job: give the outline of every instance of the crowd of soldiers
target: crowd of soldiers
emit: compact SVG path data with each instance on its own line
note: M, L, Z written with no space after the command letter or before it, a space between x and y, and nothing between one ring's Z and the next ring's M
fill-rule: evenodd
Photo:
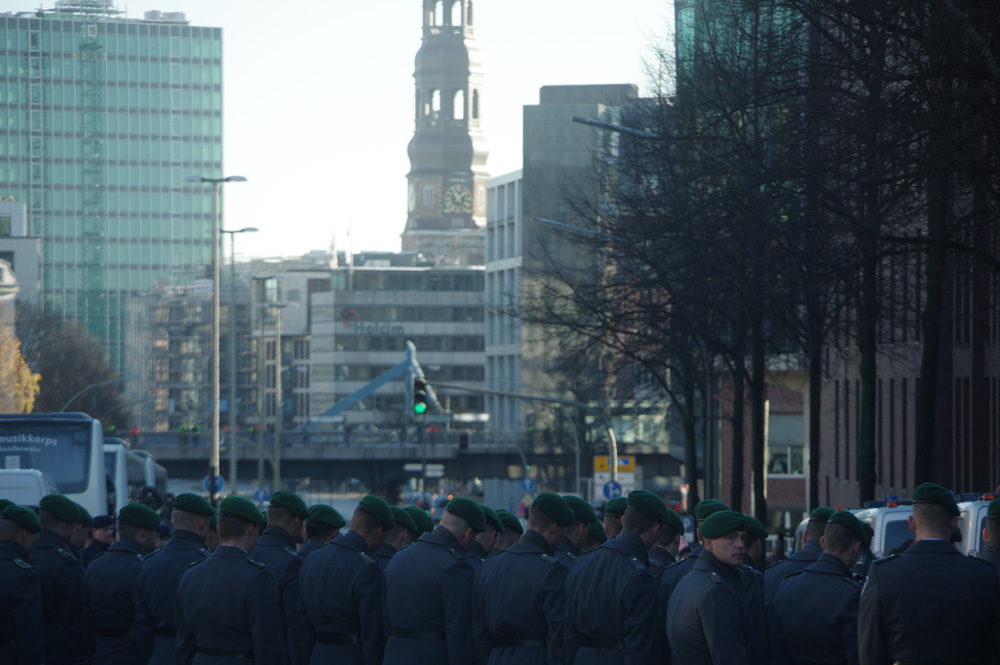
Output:
M640 489L606 503L600 520L589 502L544 491L529 506L526 529L518 517L459 496L446 505L437 524L418 506L397 507L371 494L360 500L349 521L327 505L308 506L294 492L276 491L264 513L245 497L227 496L216 511L202 496L184 493L172 499L170 538L157 550L161 514L139 503L97 520L64 495L47 495L36 509L9 504L0 509L0 664L21 665L87 663L115 665L237 665L568 664L783 665L814 663L879 665L1000 663L1000 499L991 502L983 536L988 541L981 559L963 556L950 541L959 513L952 492L927 482L915 489L910 524L916 542L901 554L874 560L869 549L871 530L850 511L819 508L812 512L800 548L789 558L764 569L767 527L717 500L702 500L695 509L698 544L677 561L684 529L680 517L655 494Z

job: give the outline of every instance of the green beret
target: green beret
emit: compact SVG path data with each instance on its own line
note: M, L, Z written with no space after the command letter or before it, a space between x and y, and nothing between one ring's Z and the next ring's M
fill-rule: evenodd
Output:
M724 503L716 499L706 499L699 502L695 509L695 516L697 521L701 521L705 519L710 515L716 512L723 511L728 511L729 507Z
M869 538L864 526L865 523L849 511L843 510L838 510L832 514L828 521L830 524L838 524L848 529L852 534L856 538L861 542L862 546L867 547L869 544Z
M947 509L952 515L956 516L961 515L952 493L944 487L933 483L926 482L917 486L913 492L912 499L914 503L928 503L938 505Z
M586 501L579 497L572 495L563 495L562 497L572 511L577 522L581 522L588 523L596 519L596 515L592 506Z
M745 529L749 535L762 540L767 539L769 535L768 529L762 522L751 516L745 514Z
M362 498L358 504L358 508L372 515L380 526L387 530L392 529L395 525L395 520L388 504L385 500L374 495L369 494Z
M587 533L589 538L601 544L602 544L608 540L607 534L601 522L596 520L594 520L588 524L588 528Z
M305 521L306 524L310 524L328 527L334 529L340 529L346 525L346 520L337 510L330 506L322 504L317 504L308 508L308 516Z
M0 514L6 508L10 506L17 505L12 501L5 499L0 498Z
M733 532L742 531L746 531L745 520L745 516L740 513L729 510L723 510L713 513L706 517L699 530L703 538L710 539L719 538Z
M160 515L153 509L143 504L135 503L131 503L120 509L117 520L120 524L124 524L144 529L155 529L160 523Z
M463 497L455 497L445 506L445 510L454 514L466 521L473 529L479 532L486 532L486 520L484 512L478 503L470 499Z
M243 497L234 495L224 498L219 507L219 513L241 519L260 526L266 524L266 520L254 503Z
M1000 518L1000 498L992 500L988 505L987 516L989 518Z
M402 508L391 504L390 509L396 526L400 525L414 533L418 533L417 527L411 516Z
M22 529L31 533L38 534L41 530L40 521L34 511L27 507L13 504L4 507L0 514L0 518L8 519L16 523Z
M62 494L49 494L42 498L39 504L40 508L48 513L61 522L74 523L80 519L80 510L77 504Z
M216 529L218 525L219 515L215 514L210 518L209 523L209 529Z
M216 511L207 500L198 494L190 493L183 493L175 496L172 502L172 510L180 510L202 516L209 517L216 515Z
M495 511L487 506L481 505L487 524L493 526L501 535L504 531L504 526L502 521Z
M618 496L607 501L603 510L603 515L606 517L622 517L627 506L627 497L623 496Z
M504 527L505 533L508 529L514 531L521 535L524 533L524 529L519 519L513 514L505 510L502 509L495 511Z
M403 508L410 516L417 527L417 533L428 533L433 531L435 526L433 520L427 512L417 506L410 505Z
M654 493L646 490L633 490L627 496L627 507L654 518L666 525L678 533L684 533L683 523L677 513L667 507L662 499Z
M824 522L828 522L835 511L831 508L823 506L815 508L810 514L809 521L816 520Z
M531 510L539 510L559 526L569 526L575 524L575 517L573 512L565 500L557 494L550 492L542 492L535 497L531 504Z
M283 490L279 490L272 495L270 499L269 505L285 509L293 515L302 519L307 519L309 516L309 511L304 501L297 495L289 491Z
M75 503L78 510L78 517L75 521L80 524L88 526L94 526L94 520L91 514L79 503Z

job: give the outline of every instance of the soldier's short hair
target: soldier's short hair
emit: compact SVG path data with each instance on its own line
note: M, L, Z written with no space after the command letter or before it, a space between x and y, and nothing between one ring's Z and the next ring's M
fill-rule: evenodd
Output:
M947 508L933 503L913 503L913 516L915 521L922 527L932 532L946 534L944 537L948 538L953 530L952 523L953 515Z
M334 529L326 525L315 523L307 523L305 525L307 539L324 541L330 539L333 533Z
M179 529L189 531L194 531L203 516L183 510L177 509L171 510L171 520L175 529Z
M854 543L859 542L857 536L849 529L843 525L832 522L827 522L824 535L824 552L840 555L850 549Z
M636 533L641 534L646 532L658 524L660 524L659 520L632 507L627 507L623 517L623 527Z
M827 526L827 522L824 520L812 519L807 522L806 531L806 536L807 540L817 540L824 535Z
M355 510L350 521L350 530L362 536L369 535L375 532L378 528L379 524L375 516L370 512L358 506Z
M235 515L223 513L219 515L218 529L219 535L221 540L230 540L242 537L248 526L251 522Z
M125 538L137 539L138 534L141 529L136 526L121 522L119 522L118 529L120 537Z
M543 512L540 508L533 505L528 506L528 523L530 528L536 531L543 532L549 528L554 522L550 517Z
M987 517L984 522L988 541L992 543L996 543L1000 544L1000 517Z

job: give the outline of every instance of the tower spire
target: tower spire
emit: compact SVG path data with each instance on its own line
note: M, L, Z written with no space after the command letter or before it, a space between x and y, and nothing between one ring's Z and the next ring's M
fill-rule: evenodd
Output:
M403 251L418 251L436 262L476 265L484 262L484 242L487 145L481 127L483 111L483 69L474 34L474 0L421 0L423 7L423 39L415 61L415 131L408 147L411 168L408 174L408 216L402 239Z

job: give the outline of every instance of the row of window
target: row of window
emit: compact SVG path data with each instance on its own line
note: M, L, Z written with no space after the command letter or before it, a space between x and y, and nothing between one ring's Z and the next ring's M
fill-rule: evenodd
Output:
M418 90L416 94L417 113L418 118L422 116L434 120L442 119L465 120L467 109L465 90L460 88L450 92L447 107L442 109L442 93L440 89L434 88L422 93ZM477 120L480 114L480 93L475 88L472 92L470 115L472 119Z
M387 366L383 367L367 365L339 365L313 364L311 375L313 383L337 381L369 381L375 379L391 368ZM428 381L440 381L446 383L455 381L472 382L483 382L484 368L479 365L442 365L434 370L432 374L428 374Z
M343 327L337 329L336 333L349 335L356 334L355 328L363 332L368 323L377 324L387 322L464 322L481 323L484 319L484 309L479 307L419 306L359 306L352 309L341 306L321 306L312 307L312 320L317 323L338 321L344 323ZM386 330L383 334L403 333L404 331ZM379 334L380 330L374 330L373 334Z
M108 55L138 55L143 57L208 58L218 59L222 57L221 29L215 28L193 28L169 25L99 22L97 42L104 47ZM80 23L76 21L58 23L47 21L43 24L45 29L33 29L23 23L17 26L5 21L6 25L0 28L0 48L5 48L9 51L40 51L44 53L72 53L78 50L81 43ZM182 30L189 34L169 36L175 30Z
M103 192L103 211L112 218L119 215L128 216L133 227L133 234L139 233L150 224L149 215L174 217L185 217L211 214L211 196L207 187L205 193L192 189L168 193L135 189L124 190L116 188ZM83 205L83 191L79 189L62 189L54 188L46 192L48 196L32 209L43 209L51 211L65 211L75 215ZM20 200L25 200L21 187L27 189L26 177L8 179L4 177L4 167L0 163L0 189ZM48 233L42 234L33 229L32 235L75 234L76 230L60 226L65 223L59 216L50 219L56 219L57 227L48 226ZM31 223L36 224L41 220L33 218Z
M104 80L109 92L114 90L115 83L135 87L141 84L199 86L221 87L222 81L221 63L191 63L139 61L123 61L107 60L104 70ZM26 57L0 54L0 75L11 79L19 77L67 84L80 81L80 63L73 58Z
M482 292L485 276L480 272L469 272L455 273L431 271L417 272L387 272L369 273L357 271L354 275L353 291L381 291Z
M205 203L192 205L190 199L199 199L191 183L184 181L182 174L192 175L191 171L174 165L160 166L114 163L118 161L115 157L106 154L106 163L102 170L106 199L113 201L117 191L121 191L120 197L129 194L133 197L130 201L122 199L118 209L125 210L130 209L157 212L210 212L210 198L206 198L208 210ZM0 163L0 184L6 183L8 187L17 187L17 183L44 183L48 187L66 186L68 190L68 204L72 207L72 187L85 184L81 163L53 163L46 161L9 161ZM204 159L177 161L202 163L206 166L193 171L217 171L221 156L216 157L216 148L221 152L221 146L202 145L200 152L208 153ZM58 196L49 207L62 208L62 197ZM148 203L136 198L137 195L150 196ZM60 195L62 190L52 189L50 193ZM184 197L189 201L182 201L176 197ZM7 194L11 193L10 189L4 189ZM170 196L176 198L171 203Z
M206 247L195 245L169 244L160 240L153 240L148 242L131 244L106 243L105 260L108 275L119 275L126 276L131 267L152 266L158 264L163 273L167 273L175 262L191 264L210 260L210 252ZM48 246L52 249L46 253L46 262L53 262L59 264L82 261L82 243L77 244L52 242ZM128 288L127 279L122 288Z
M125 156L125 145L129 148L128 153L132 159L156 160L169 158L168 146L174 143L193 140L199 142L214 140L220 142L222 120L220 115L207 116L130 114L107 113L102 115L105 144L117 142L120 136L124 145L120 150L111 147ZM81 134L84 130L84 113L80 111L45 111L11 110L6 113L0 113L0 133L25 131L44 132L45 136L40 137L45 144L30 150L22 149L20 155L41 154L47 156L62 157L75 154L74 146L79 144ZM50 140L56 148L49 148ZM22 137L22 142L29 138Z
M406 341L412 341L418 351L469 352L482 352L484 348L484 342L482 336L455 336L433 335L411 336L381 336L369 335L347 336L342 335L334 337L325 338L330 341L325 351L382 351L401 352L406 350Z

